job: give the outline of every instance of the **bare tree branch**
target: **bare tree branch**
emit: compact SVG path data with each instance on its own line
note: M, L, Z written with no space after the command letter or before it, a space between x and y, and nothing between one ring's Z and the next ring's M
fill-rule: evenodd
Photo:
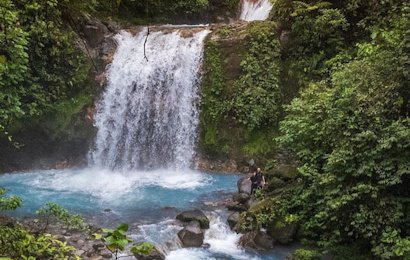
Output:
M149 61L146 55L146 45L148 38L148 37L150 33L150 29L148 25L147 30L147 32L146 37L144 43L144 57L148 63L148 61Z

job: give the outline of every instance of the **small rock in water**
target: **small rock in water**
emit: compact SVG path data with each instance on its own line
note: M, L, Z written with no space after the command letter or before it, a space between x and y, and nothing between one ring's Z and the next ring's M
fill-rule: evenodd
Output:
M105 211L103 212L111 212L112 210L108 208L103 210Z
M212 246L208 243L204 243L201 247L204 249L208 249Z

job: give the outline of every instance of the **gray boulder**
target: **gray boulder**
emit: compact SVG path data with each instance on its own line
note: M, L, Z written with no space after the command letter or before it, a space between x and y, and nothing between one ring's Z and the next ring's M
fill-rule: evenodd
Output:
M204 238L204 234L201 228L200 227L200 223L197 221L191 221L188 225L178 232L178 236L182 243L184 247L200 247L203 243Z
M88 23L83 26L82 29L85 38L88 44L93 48L98 46L103 40L105 36L108 32L107 28L103 23L96 19L92 19L94 20L89 20Z
M246 205L239 203L235 201L230 201L225 204L225 205L228 210L233 211L237 211L242 212L247 210L248 209Z
M235 228L238 224L240 219L240 213L238 212L233 212L235 213L230 214L227 220L228 224L232 230L233 230L237 229Z
M251 182L248 177L243 177L239 179L237 183L238 192L241 193L245 193L250 195L251 193Z
M198 221L199 224L202 229L208 229L209 227L209 220L206 216L201 210L195 209L196 210L185 211L181 213L176 216L176 219L181 221L184 222Z
M241 237L239 241L239 245L245 248L249 248L259 250L269 250L273 248L273 241L272 237L271 237L264 232L260 231L252 231L245 234Z
M250 195L247 193L237 193L233 195L233 200L239 203L243 204L247 202L250 198Z

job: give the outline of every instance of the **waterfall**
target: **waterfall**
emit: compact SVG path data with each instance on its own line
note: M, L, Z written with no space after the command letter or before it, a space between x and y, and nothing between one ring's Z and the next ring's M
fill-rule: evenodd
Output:
M143 30L135 36L124 31L116 36L118 47L111 65L108 71L108 84L97 107L95 122L97 133L94 149L90 153L90 161L94 166L116 170L126 171L140 169L173 168L177 169L189 167L194 153L194 147L197 135L198 113L200 70L203 52L203 40L210 31L202 29L174 29L151 32L146 39L147 29ZM144 43L147 39L144 50Z
M269 16L269 14L272 8L272 3L271 5L270 0L243 0L242 3L242 12L241 10L240 20L249 21L262 20L266 20Z

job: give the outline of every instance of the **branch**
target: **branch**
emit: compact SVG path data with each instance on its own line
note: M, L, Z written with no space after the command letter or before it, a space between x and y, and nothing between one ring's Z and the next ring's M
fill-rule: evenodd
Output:
M147 30L147 32L146 37L144 43L144 57L148 63L148 61L149 61L146 55L146 45L148 38L148 37L150 33L150 29L148 25Z

